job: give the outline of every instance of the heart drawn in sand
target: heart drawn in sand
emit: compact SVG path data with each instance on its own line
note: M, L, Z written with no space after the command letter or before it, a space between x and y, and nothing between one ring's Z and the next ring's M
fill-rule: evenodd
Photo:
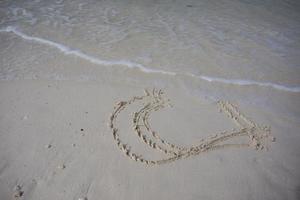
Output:
M120 150L125 153L126 156L132 160L149 165L158 165L173 162L182 159L216 150L231 148L252 148L256 150L268 149L268 141L275 141L275 137L271 137L271 132L270 127L258 125L249 119L238 110L234 105L227 101L218 101L217 105L220 109L225 114L237 124L237 130L231 131L224 131L213 135L205 139L203 139L197 144L186 147L173 144L162 138L151 126L149 122L149 119L152 113L171 105L170 100L165 97L162 90L153 89L151 93L146 89L144 96L135 96L126 101L119 101L114 108L114 110L109 119L109 127L112 132L113 138ZM144 106L133 114L132 123L133 127L133 131L140 140L151 148L159 151L166 155L164 159L154 160L146 159L144 155L140 155L131 151L131 147L120 140L119 130L116 125L116 120L121 112L132 104L139 101L144 101ZM229 143L232 139L243 137L249 138L247 143Z

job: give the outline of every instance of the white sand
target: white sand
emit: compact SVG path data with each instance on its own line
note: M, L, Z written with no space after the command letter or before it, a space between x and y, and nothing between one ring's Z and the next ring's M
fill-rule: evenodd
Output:
M297 150L299 150L296 132L290 127L297 127L296 121L287 121L279 127L280 118L256 110L255 113L267 122L275 121L272 131L277 138L277 142L273 144L269 152L259 152L252 149L236 149L212 152L173 163L160 166L146 167L142 164L131 161L120 152L114 142L111 134L106 125L113 103L119 98L141 92L136 87L126 90L120 85L111 86L94 83L79 83L68 81L17 81L2 82L1 91L1 111L6 114L1 117L1 188L1 199L8 199L12 196L15 185L21 185L24 192L24 199L75 199L86 196L90 199L151 199L155 198L174 199L210 199L265 199L295 198L296 189L291 189L298 183L297 172ZM230 122L225 118L207 119L206 116L215 116L204 109L204 112L199 113L196 120L181 121L180 117L173 116L181 113L180 109L172 115L166 115L168 127L158 126L166 131L164 136L178 143L188 143L204 137L208 134L204 130L225 129L230 130ZM181 126L192 126L178 131L177 135L167 130L177 130ZM122 137L126 139L131 132L122 132ZM133 146L139 142L131 139ZM290 136L282 133L296 133ZM187 108L195 106L191 102ZM60 167L65 164L64 170ZM189 117L183 114L183 118ZM211 109L212 113L217 110Z
M4 1L0 3L0 194L0 200L21 199L29 200L104 199L225 199L265 199L276 200L300 198L300 142L299 47L297 34L299 23L294 19L300 16L296 11L300 6L293 2L223 1L218 4L199 1L187 3L178 2L152 3L124 3L81 1L74 2L64 1L42 2L34 1L24 2ZM232 120L218 110L216 102L220 100L229 100L243 113L257 124L270 126L272 135L277 139L275 143L270 142L269 151L257 151L253 148L224 149L200 154L166 164L150 166L131 160L120 151L107 124L116 102L129 99L136 95L142 95L144 88L162 88L174 106L153 113L150 118L151 126L171 143L188 146L216 133L237 128ZM140 103L123 111L117 121L120 136L124 142L132 147L132 151L137 152L150 159L162 159L165 155L148 147L137 138L132 129L132 113L141 107ZM244 142L243 138L233 138L232 142Z

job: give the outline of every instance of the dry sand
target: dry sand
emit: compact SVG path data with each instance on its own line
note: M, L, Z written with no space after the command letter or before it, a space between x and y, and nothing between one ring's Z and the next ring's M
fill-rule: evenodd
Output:
M1 199L11 199L15 194L15 187L20 186L22 190L22 199L77 199L86 197L90 199L198 199L267 199L294 198L297 190L292 188L299 180L291 174L297 172L297 153L286 154L290 149L297 148L296 140L294 146L287 146L286 142L293 139L281 134L289 127L272 126L272 130L278 141L272 144L269 151L257 151L252 148L226 149L216 151L163 165L148 167L130 160L119 151L107 126L108 120L114 104L119 99L141 94L142 89L134 87L126 90L120 85L115 86L92 83L78 83L67 81L25 81L7 81L1 84L1 93L6 95L1 98L1 111L6 114L1 116L2 129L1 134ZM217 112L216 104L193 102L188 102L184 100L181 106L178 101L172 109L175 115L169 115L165 112L163 118L158 121L153 120L153 127L158 127L162 136L178 144L185 143L190 144L220 130L231 130L235 125L225 116ZM132 128L132 111L119 121L124 121L122 137L136 150L141 149L140 153L153 157L155 153L143 149L144 145L135 137ZM198 106L201 112L197 117L197 123L181 120L189 116L173 116L182 114L176 108L193 108ZM259 116L260 121L271 122L268 115L260 111L247 107ZM296 126L296 122L291 121L283 123L292 125ZM177 93L173 98L181 96ZM179 132L170 132L175 129ZM180 131L182 125L184 132ZM275 121L277 116L272 116Z

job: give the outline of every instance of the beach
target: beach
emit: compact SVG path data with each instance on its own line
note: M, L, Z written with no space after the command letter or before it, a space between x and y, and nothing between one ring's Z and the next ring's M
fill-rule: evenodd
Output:
M300 145L300 54L300 28L299 17L300 4L295 1L271 1L223 0L218 2L208 1L67 1L0 1L0 199L48 200L55 199L89 200L98 199L246 199L295 200L300 198Z

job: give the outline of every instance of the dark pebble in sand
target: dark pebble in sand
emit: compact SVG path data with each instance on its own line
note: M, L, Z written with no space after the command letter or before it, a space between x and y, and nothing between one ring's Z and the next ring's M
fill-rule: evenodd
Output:
M15 198L19 198L23 196L24 195L24 191L22 191L22 187L19 185L17 185L15 190L14 195Z

